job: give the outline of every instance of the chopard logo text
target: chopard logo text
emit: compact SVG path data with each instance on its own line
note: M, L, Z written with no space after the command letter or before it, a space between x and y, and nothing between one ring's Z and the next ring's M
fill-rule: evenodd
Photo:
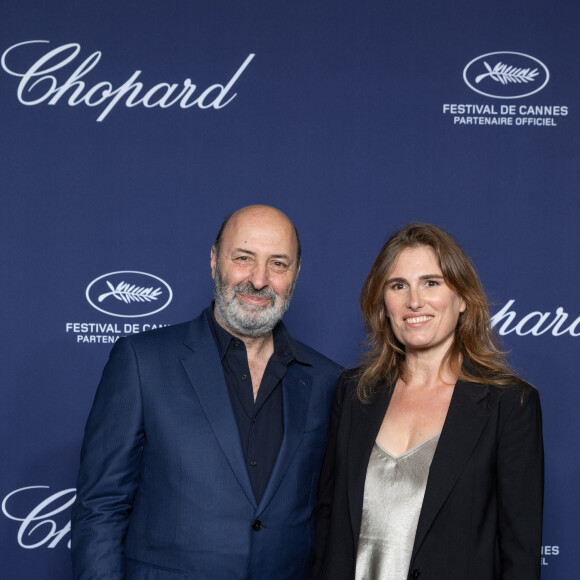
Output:
M570 315L561 307L557 307L554 313L550 312L534 311L525 315L518 315L513 307L515 300L511 298L491 319L492 325L496 327L500 335L505 335L515 333L520 336L530 335L537 336L550 332L553 336L569 335L573 337L580 337L580 316L572 320L568 320Z
M48 496L38 503L38 492L33 490L48 490L49 486L29 486L14 490L5 496L1 504L2 513L9 519L20 523L17 534L17 541L19 546L25 549L33 549L41 547L54 548L70 534L71 525L69 511L76 498L76 488L66 489ZM70 538L67 545L70 549ZM41 495L45 496L46 492Z
M0 63L5 72L20 79L17 90L17 98L22 105L32 106L44 103L55 105L62 100L70 106L84 105L90 107L104 106L96 121L103 121L118 104L123 104L128 108L140 105L146 108L159 107L163 109L176 105L183 109L194 107L201 109L221 109L230 104L237 94L232 91L233 86L253 59L256 54L249 54L226 84L213 84L202 91L187 77L181 84L165 82L156 84L149 88L144 87L144 83L137 80L141 74L141 70L134 71L126 81L117 86L105 80L89 83L86 77L97 65L101 59L101 51L95 51L79 63L72 64L81 51L81 45L77 43L65 44L47 51L30 64L21 64L30 55L30 45L37 45L44 48L50 43L46 40L31 40L11 45L2 55ZM71 72L66 70L68 65L77 67Z

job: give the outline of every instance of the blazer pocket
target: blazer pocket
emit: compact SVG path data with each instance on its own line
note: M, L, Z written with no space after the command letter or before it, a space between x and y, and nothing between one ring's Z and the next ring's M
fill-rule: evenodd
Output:
M186 572L169 568L156 566L155 565L128 558L126 560L126 580L180 580L187 579L188 575Z

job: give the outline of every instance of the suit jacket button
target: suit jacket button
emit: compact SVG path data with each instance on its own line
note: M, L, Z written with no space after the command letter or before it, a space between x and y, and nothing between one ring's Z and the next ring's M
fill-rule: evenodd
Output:
M414 579L418 579L420 577L421 573L422 572L418 569L413 569L410 575L410 577Z
M252 524L252 528L254 531L258 531L261 530L262 526L262 522L260 520L256 519Z

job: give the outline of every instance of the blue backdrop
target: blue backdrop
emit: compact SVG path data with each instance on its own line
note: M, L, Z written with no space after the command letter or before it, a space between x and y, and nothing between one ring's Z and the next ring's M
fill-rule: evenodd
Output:
M572 578L578 565L580 467L577 454L579 395L575 372L580 332L579 282L579 132L580 4L575 0L392 2L191 0L102 2L20 0L3 6L0 21L0 103L2 302L0 542L2 576L14 580L70 579L68 523L84 423L112 341L123 334L190 319L209 303L212 293L209 265L210 245L225 214L245 204L266 203L279 207L295 221L304 243L303 267L286 324L298 337L347 367L356 362L363 333L357 302L362 282L388 233L411 220L430 221L451 231L473 258L492 301L497 325L520 373L539 388L543 402L547 462L543 568L544 579Z

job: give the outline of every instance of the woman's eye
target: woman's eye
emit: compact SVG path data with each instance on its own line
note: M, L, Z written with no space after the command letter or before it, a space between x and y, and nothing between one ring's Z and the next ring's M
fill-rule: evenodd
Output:
M428 280L426 283L426 284L428 287L432 287L439 286L439 282L435 280Z

